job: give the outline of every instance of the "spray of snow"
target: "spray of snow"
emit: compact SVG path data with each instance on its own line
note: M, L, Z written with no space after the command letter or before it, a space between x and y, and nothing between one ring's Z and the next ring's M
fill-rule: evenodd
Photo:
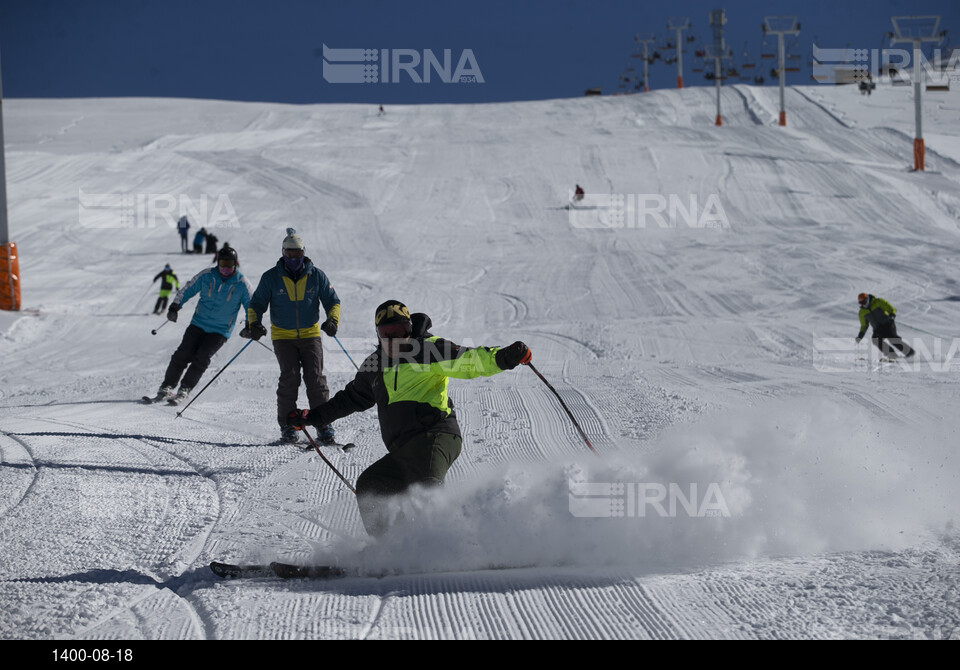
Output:
M792 399L713 417L699 424L674 427L657 438L655 448L645 454L587 454L579 461L552 464L518 463L474 480L449 484L441 490L416 490L399 503L405 519L378 541L360 551L340 545L318 550L316 560L353 560L370 569L423 570L459 570L494 566L627 565L653 570L699 566L748 557L800 555L849 550L896 550L952 527L960 494L960 473L955 452L943 440L945 426L936 426L928 436L918 427L881 419L859 407L848 407L818 399Z

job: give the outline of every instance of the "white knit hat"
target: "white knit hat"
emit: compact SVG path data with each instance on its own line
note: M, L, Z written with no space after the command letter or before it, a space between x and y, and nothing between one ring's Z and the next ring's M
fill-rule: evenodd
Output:
M296 234L296 230L293 228L286 228L287 236L283 241L282 250L293 249L305 250L305 247L301 238Z

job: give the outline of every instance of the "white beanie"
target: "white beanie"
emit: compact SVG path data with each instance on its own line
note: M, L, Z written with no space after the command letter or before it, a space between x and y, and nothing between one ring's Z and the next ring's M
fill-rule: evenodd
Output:
M301 250L305 249L302 239L296 234L296 230L293 228L286 228L287 236L283 241L282 248L283 250L292 249L297 249Z

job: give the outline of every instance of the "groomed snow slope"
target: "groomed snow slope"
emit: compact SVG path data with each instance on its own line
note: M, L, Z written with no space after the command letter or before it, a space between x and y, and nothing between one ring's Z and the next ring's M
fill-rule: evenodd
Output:
M631 96L485 105L376 108L346 105L305 107L180 100L8 100L4 106L11 238L20 245L24 311L0 314L0 639L335 639L960 638L960 574L957 345L960 334L960 96L955 92L926 95L928 172L911 173L912 91L883 85L868 99L850 87L789 89L787 129L776 126L776 88L724 88L724 126L714 127L714 91L698 88ZM209 256L180 255L177 234L160 214L169 197L219 215L218 238L235 246L251 283L276 260L286 226L295 226L344 301L340 339L355 361L373 348L373 308L390 297L431 315L435 333L475 346L528 342L539 370L557 388L600 453L591 454L553 395L529 369L450 385L466 441L444 491L410 496L417 520L367 547L351 494L314 452L274 444L277 361L253 344L184 412L135 402L156 388L187 319L158 331L150 280L168 261L183 281L209 265ZM898 308L901 334L922 352L911 364L880 364L866 346L856 350L856 295L862 290L886 298ZM217 580L206 567L211 560L337 562L393 576L333 581ZM351 482L384 451L373 411L337 422L338 437L359 449L325 452ZM696 201L704 226L638 212L672 198L687 208ZM355 370L335 341L324 344L330 383L337 391ZM204 384L246 343L235 335L214 359ZM575 182L596 199L578 211L565 208Z

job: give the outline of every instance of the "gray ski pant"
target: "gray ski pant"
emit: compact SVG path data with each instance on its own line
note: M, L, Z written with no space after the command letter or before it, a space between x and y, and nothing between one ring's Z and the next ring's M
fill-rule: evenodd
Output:
M290 412L296 409L301 381L305 384L309 409L326 402L329 398L329 387L323 371L323 353L320 337L300 340L289 339L278 339L272 341L274 352L279 364L280 370L277 392L277 419L281 428L285 426Z

